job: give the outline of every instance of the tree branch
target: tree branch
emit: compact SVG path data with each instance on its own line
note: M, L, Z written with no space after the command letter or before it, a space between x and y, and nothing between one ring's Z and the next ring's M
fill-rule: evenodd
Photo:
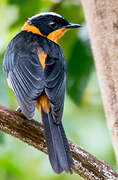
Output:
M42 124L34 120L29 120L25 118L22 114L13 110L7 108L1 105L0 106L0 130L15 137L32 146L45 153L47 153L47 149L45 143L43 128ZM118 178L118 174L113 170L111 166L104 162L97 159L89 153L84 150L72 142L70 140L69 143L72 152L74 163L73 167L73 171L82 177L87 180L115 180Z
M97 0L81 0L84 10L87 22L90 38L93 51L96 68L100 85L105 112L109 129L112 135L112 140L116 156L117 161L118 163L118 129L116 125L117 123L118 125L118 1L114 0L101 0L103 1Z

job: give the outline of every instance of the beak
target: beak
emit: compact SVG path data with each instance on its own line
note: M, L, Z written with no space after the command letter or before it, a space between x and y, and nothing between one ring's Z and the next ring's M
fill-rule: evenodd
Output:
M70 23L64 27L67 28L78 28L82 26L80 24Z

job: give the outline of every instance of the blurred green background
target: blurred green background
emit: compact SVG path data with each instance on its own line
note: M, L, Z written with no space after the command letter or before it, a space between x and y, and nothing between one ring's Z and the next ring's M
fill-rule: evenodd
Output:
M21 27L27 19L27 18L40 12L53 11L62 15L71 22L79 23L83 26L78 30L71 30L61 39L60 43L65 55L68 64L67 85L67 90L65 102L65 106L63 119L63 123L68 137L80 146L94 155L98 158L106 161L116 168L115 159L112 147L110 134L109 134L105 120L101 97L97 79L88 37L87 29L83 11L79 0L62 0L64 1L56 0L0 0L0 104L16 109L17 105L11 91L7 86L5 74L3 73L2 66L3 55L9 41L19 32ZM64 173L57 175L53 172L49 163L47 155L44 154L18 140L0 132L0 180L40 180L57 180L61 178L63 180L68 180L73 178L73 180L80 179L76 174L71 175ZM35 119L38 120L40 119L39 115L36 111Z

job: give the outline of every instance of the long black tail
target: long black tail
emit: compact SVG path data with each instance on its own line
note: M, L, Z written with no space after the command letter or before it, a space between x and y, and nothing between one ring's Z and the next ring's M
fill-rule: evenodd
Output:
M43 111L43 108L42 110L42 119L44 127L44 131L46 140L47 150L48 148L49 159L52 167L54 171L58 174L65 170L67 172L73 173L72 172L71 168L73 163L73 162L71 153L69 147L67 139L63 128L62 123L58 124L56 124L53 120L53 118L50 111L48 114Z

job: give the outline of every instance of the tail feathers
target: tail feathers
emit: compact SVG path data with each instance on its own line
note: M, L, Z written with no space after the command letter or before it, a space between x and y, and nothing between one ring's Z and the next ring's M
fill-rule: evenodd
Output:
M54 171L58 174L62 172L62 171L66 171L67 172L72 173L71 167L72 167L73 162L71 153L69 147L68 143L63 127L61 123L59 124L54 123L53 118L50 111L48 114L43 111L43 108L42 111L42 118L44 127L44 131L46 140L47 150L48 148L49 159L52 167Z

